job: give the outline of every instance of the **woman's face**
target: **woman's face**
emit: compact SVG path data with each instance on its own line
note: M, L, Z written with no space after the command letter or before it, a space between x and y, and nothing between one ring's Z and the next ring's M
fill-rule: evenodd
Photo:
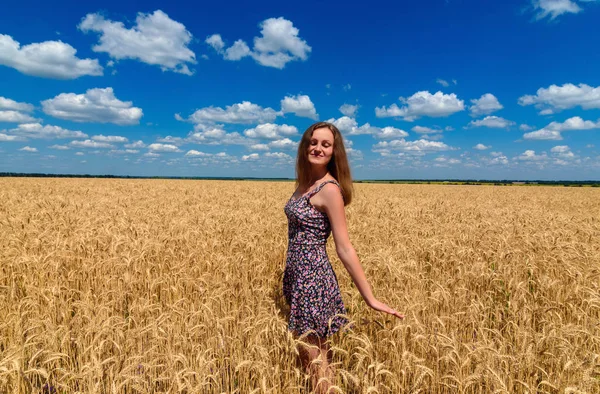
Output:
M333 150L334 136L332 131L328 127L323 127L313 130L313 131L308 150L308 159L311 164L322 166L326 166L329 162L333 154Z

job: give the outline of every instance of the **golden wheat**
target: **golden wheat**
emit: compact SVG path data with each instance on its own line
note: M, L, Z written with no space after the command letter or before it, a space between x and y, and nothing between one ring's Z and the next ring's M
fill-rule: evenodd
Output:
M287 222L282 208L294 190L292 182L1 178L0 183L0 393L305 393L310 381L299 363L294 339L287 330L286 307L281 289L287 242ZM599 393L600 385L600 190L588 188L516 187L355 184L356 197L347 210L349 235L377 297L407 315L402 322L368 309L336 255L332 238L327 251L336 271L352 327L332 339L333 364L336 370L335 393Z

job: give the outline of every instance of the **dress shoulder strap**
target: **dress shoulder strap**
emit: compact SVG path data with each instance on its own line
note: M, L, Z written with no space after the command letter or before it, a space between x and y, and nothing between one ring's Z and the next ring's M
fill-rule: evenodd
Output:
M335 180L328 180L323 182L319 185L310 193L309 192L308 198L310 198L315 194L319 192L327 183L333 183L340 187L339 183Z

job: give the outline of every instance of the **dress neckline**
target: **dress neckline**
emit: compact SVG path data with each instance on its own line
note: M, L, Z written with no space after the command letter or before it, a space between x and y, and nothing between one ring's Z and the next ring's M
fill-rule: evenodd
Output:
M323 185L326 183L331 182L339 183L334 179L330 179L321 183L316 187L312 190L296 198L293 197L293 194L295 194L295 192L292 194L291 199L293 201L301 200L303 198L307 197L313 192L317 190Z

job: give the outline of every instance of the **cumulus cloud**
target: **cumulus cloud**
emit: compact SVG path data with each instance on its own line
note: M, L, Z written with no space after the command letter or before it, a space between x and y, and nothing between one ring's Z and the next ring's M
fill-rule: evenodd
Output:
M88 138L87 134L80 131L74 131L51 125L42 125L39 123L26 123L18 125L18 127L10 130L10 134L16 134L26 138L47 139L81 138Z
M483 115L488 115L503 108L496 97L490 93L486 93L478 99L472 99L471 102L473 105L469 107L470 113L471 111L471 116L476 117Z
M224 109L219 107L210 106L195 111L189 118L190 121L201 124L218 122L225 123L243 124L262 123L272 122L280 114L271 108L265 108L247 101L242 102L228 106ZM180 116L178 120L183 120Z
M269 144L252 144L254 145L250 145L249 148L251 150L262 150L267 151L270 149L268 145Z
M359 106L357 105L343 104L339 109L342 114L346 116L351 118L355 117Z
M57 118L80 122L114 123L120 125L130 125L139 124L139 120L144 115L141 108L133 107L131 101L125 102L119 100L115 97L112 87L102 89L98 88L87 90L85 94L66 93L62 93L51 99L42 101L43 111L47 114Z
M306 117L315 120L319 117L318 116L315 107L311 100L309 96L305 95L299 95L295 96L287 96L281 100L281 112L285 114L286 113L293 113L301 117Z
M124 145L125 148L143 148L147 146L142 142L144 141L139 140L133 143Z
M411 130L417 133L422 134L428 134L443 133L444 130L436 128L432 128L420 126L416 125L418 126L414 126Z
M269 158L273 158L277 160L288 161L292 161L292 157L289 155L285 153L281 152L268 152L264 154L264 156Z
M9 110L23 112L31 112L34 110L34 106L32 104L17 102L11 99L0 96L0 110Z
M525 161L543 161L547 159L549 158L545 152L541 153L543 154L537 155L534 150L526 150L525 152L518 156L517 157L518 160Z
M563 140L562 135L558 131L543 129L535 131L526 133L522 136L526 140Z
M195 150L189 150L185 155L185 156L190 157L207 157L212 155L212 154L199 151Z
M0 133L0 142L8 142L21 141L25 141L28 140L24 137L17 135L9 135L2 133Z
M197 130L190 133L186 139L186 142L192 143L212 145L248 145L252 141L248 139L236 132L228 133L220 127L205 127L202 125L198 125Z
M31 152L33 153L38 152L37 148L29 147L30 146L26 146L18 150L21 151Z
M577 116L568 119L563 122L552 122L542 129L533 132L525 133L523 136L524 139L547 140L562 140L561 132L566 131L600 129L600 120L595 122L587 120L583 120L581 117Z
M452 150L453 148L442 142L422 139L414 141L406 141L404 138L399 140L383 141L373 145L373 152L383 152L396 151L416 153L423 153Z
M502 128L508 128L516 123L497 116L488 116L483 119L469 122L469 126L474 127Z
M547 17L551 20L553 20L559 16L566 13L573 13L575 14L581 12L582 8L578 4L573 1L569 0L532 0L532 4L533 8L536 13L535 17L537 21L538 20L543 19Z
M250 153L252 154L242 156L242 160L245 161L255 161L259 160L259 156L260 157L258 153Z
M72 146L84 148L114 148L114 146L108 143L94 141L90 139L86 139L88 140L80 141L73 141L69 144Z
M445 94L440 91L433 94L427 91L420 91L407 98L400 97L400 101L406 105L401 108L394 104L389 107L376 107L375 112L377 117L401 117L407 121L413 121L423 116L436 117L445 117L464 110L464 101L459 99L454 93L450 94Z
M483 144L479 143L473 147L474 149L479 150L486 150L491 148L491 146L487 146Z
M406 131L396 128L388 126L383 128L372 126L368 123L366 123L359 127L356 120L347 116L344 116L337 119L332 118L326 121L333 124L345 135L351 136L354 135L371 135L376 138L380 139L401 138L409 136Z
M563 110L579 106L583 109L596 109L600 108L600 87L594 88L585 84L576 85L569 83L562 86L552 85L547 88L542 88L538 89L535 95L526 95L519 98L518 103L522 106L533 105L544 115L557 113Z
M148 145L148 149L153 152L181 152L179 148L176 145L168 144L153 143L153 144Z
M99 43L92 48L96 52L106 52L114 59L136 59L147 64L160 66L163 71L172 71L192 76L193 72L189 69L187 63L196 64L195 55L188 47L193 35L188 31L184 25L169 18L167 14L160 10L156 10L153 14L137 13L135 26L127 29L122 22L115 22L106 19L98 13L88 13L77 27L84 32L90 31L100 33Z
M242 133L246 136L250 138L278 139L280 139L284 136L290 136L297 135L299 130L294 126L285 125L280 125L269 123L259 125L254 128L247 129Z
M205 42L212 47L227 60L236 61L248 56L252 57L256 62L264 66L283 69L288 62L299 60L306 60L312 49L306 42L298 36L299 30L293 26L292 22L282 17L277 18L270 18L265 20L259 24L262 36L254 38L254 43L252 51L244 40L239 39L230 47L225 50L225 43L219 34L214 34L208 37Z
M283 139L272 141L267 145L271 148L287 150L293 150L298 148L298 142L292 140L288 138L283 138Z
M41 120L32 117L32 116L17 111L9 110L6 111L0 110L0 122L15 123L27 123L38 122Z
M81 59L76 56L76 50L71 46L61 41L48 41L26 45L21 47L19 42L15 41L12 37L8 35L0 34L0 65L8 66L15 69L24 74L33 76L57 79L75 79L85 75L95 76L99 76L103 75L103 69L100 65L97 59Z
M128 140L126 137L118 136L114 136L94 135L96 136L92 136L92 140L103 142L114 142L119 143L128 142Z
M571 151L569 146L565 145L561 145L557 146L554 146L551 150L551 151L555 157L559 157L562 159L567 159L567 160L575 158L575 154Z

